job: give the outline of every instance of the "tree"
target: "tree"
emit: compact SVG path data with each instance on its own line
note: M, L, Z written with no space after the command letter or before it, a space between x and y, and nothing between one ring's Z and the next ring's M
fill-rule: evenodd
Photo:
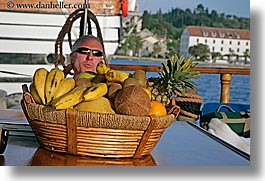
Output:
M143 21L142 25L142 29L148 28L146 29L148 29L150 25L152 25L153 18L152 17L149 13L145 10L142 16L142 21Z
M250 58L250 53L249 49L247 49L243 52L244 62L246 65L247 63L247 59Z
M202 4L198 4L196 10L196 12L200 13L198 14L203 14L204 12L204 6Z
M155 44L154 45L152 55L152 56L157 57L158 57L158 56L162 49L160 45L157 43Z
M127 54L129 49L127 45L126 40L123 44L122 42L120 48L122 50L124 54Z
M227 60L230 64L232 62L231 57L236 57L237 61L239 56L237 55L239 54L234 53L234 50L230 49L228 54L223 55L226 56L227 56L228 60Z
M212 10L210 15L211 19L213 22L217 21L218 17L218 14L216 10Z
M121 46L121 48L124 52L126 55L128 52L128 50L132 50L133 51L133 55L137 54L140 48L141 49L143 45L143 44L140 37L139 37L135 35L129 35L124 37L125 39L124 43Z
M175 54L178 54L178 52L176 48L178 44L178 40L173 40L175 41L172 41L168 43L167 44L167 53L168 51L167 57L170 57Z
M134 40L136 41L135 49L135 53L137 53L139 55L140 48L141 50L143 46L143 43L140 37L137 36L136 35Z
M202 61L209 60L209 52L210 50L208 45L203 44L200 44L192 46L189 48L189 54L195 58L197 60Z
M213 63L216 63L216 59L221 56L221 53L219 52L213 52L211 53L212 57Z

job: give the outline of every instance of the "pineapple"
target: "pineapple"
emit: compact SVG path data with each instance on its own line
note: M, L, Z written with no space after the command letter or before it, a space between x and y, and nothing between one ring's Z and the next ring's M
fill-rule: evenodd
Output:
M192 62L192 57L185 59L183 55L179 58L175 53L168 61L167 59L167 64L162 64L162 68L160 72L159 73L160 76L156 78L152 77L148 79L148 88L151 92L152 96L152 100L156 100L162 102L167 108L169 104L172 97L176 96L176 92L180 92L181 94L185 95L185 91L188 87L192 89L196 88L196 83L191 80L191 78L196 78L201 75L200 74L199 72L193 70L193 68L198 64Z

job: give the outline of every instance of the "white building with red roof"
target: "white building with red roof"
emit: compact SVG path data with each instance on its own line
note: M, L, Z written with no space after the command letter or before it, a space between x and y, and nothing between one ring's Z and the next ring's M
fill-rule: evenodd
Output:
M222 54L220 55L224 55L231 54L231 51L232 52L237 55L243 57L246 53L247 51L250 56L250 31L248 30L239 29L223 28L208 27L192 26L187 26L182 33L181 37L180 48L180 55L184 54L186 58L187 57L190 56L188 52L190 47L195 45L202 44L208 45L210 52L208 53L218 52Z

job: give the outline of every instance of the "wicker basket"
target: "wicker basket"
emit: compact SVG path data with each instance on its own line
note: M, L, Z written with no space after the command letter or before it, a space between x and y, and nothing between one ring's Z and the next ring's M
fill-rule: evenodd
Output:
M180 112L177 118L178 120L183 121L190 121L194 123L195 123L198 118L200 114L201 108L203 101L202 97L197 94L197 90L188 90L186 94L184 95L180 94L182 93L177 92L177 96L175 99L175 104L181 108Z
M49 150L76 155L112 158L138 158L149 154L161 137L165 130L175 119L177 111L172 114L158 117L154 116L133 116L114 114L108 114L89 112L84 112L73 109L61 110L55 110L49 106L45 106L34 103L34 100L31 95L27 90L26 85L23 85L23 91L22 108L27 119L41 147Z

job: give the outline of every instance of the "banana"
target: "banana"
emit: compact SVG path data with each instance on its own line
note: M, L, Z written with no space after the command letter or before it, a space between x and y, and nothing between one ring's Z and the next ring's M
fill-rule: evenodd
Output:
M57 110L60 109L64 109L71 108L77 104L81 102L82 102L83 98L83 94L87 88L83 86L80 86L76 87L72 90L64 95L58 98L54 101L52 102L52 106L56 108Z
M54 95L58 89L59 86L61 81L64 79L64 72L58 68L53 68L48 74L47 76L45 88L46 102L48 104L50 103L54 96Z
M36 70L33 77L33 83L37 93L38 93L39 96L41 100L42 104L46 104L45 92L45 88L46 80L48 74L48 70L47 70L44 68L40 68Z
M128 72L120 71L116 70L112 70L112 69L108 71L105 75L106 79L109 81L123 83L126 79L130 77L130 73Z
M105 63L101 62L97 65L96 70L98 75L99 74L106 74L110 69Z
M96 74L98 73L92 72L83 72L79 74L77 78L77 80L80 79L85 78L89 80L91 80L98 75Z
M69 77L64 79L63 79L60 84L57 90L54 95L53 100L52 102L58 98L64 95L72 90L75 86L75 79L71 77Z
M85 102L86 101L90 101L95 100L99 98L104 96L108 91L107 84L105 83L99 83L85 91L83 97Z
M152 94L150 90L146 88L143 88L148 95L151 101L152 97Z
M102 113L115 114L115 112L111 106L111 104L110 100L104 97L100 97L100 98L90 101L83 101L75 106L74 109L76 109L80 111L97 112Z
M35 102L39 104L42 104L42 102L35 88L33 83L31 83L30 86L30 92Z

